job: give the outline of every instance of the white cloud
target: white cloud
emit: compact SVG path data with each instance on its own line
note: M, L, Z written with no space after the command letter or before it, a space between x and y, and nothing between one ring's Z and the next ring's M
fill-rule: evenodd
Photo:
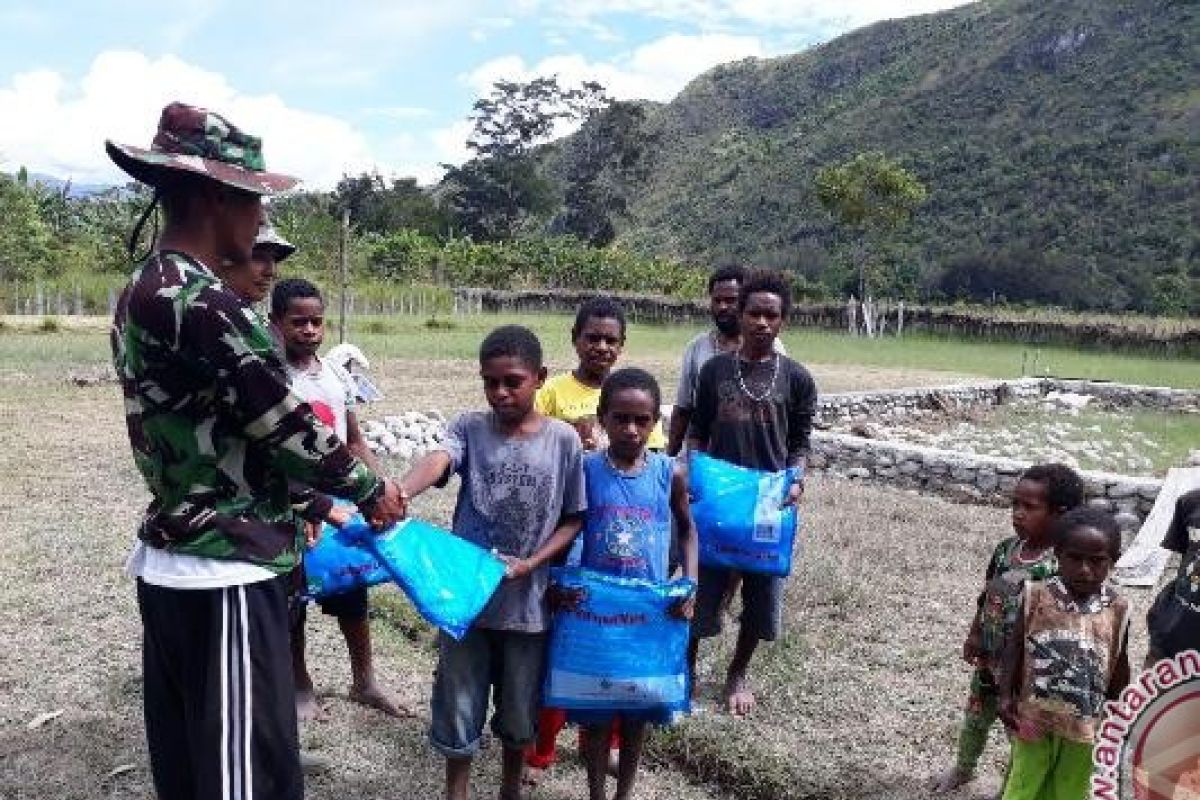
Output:
M364 113L371 116L380 116L392 119L416 119L429 117L433 115L433 111L428 108L416 106L384 106L382 107L371 107L364 109Z
M764 54L762 42L756 37L719 34L685 35L673 34L658 39L619 56L612 61L590 61L578 53L550 56L534 64L528 64L518 55L509 55L490 60L463 76L463 80L479 95L487 94L496 80L504 79L525 81L537 76L557 75L561 83L572 85L588 80L595 80L602 84L611 96L618 99L668 100L699 74L718 64Z
M299 176L312 188L332 186L342 174L375 167L375 161L366 138L343 120L290 107L277 94L251 95L240 92L221 75L188 64L170 55L154 60L134 51L108 51L97 57L78 85L71 85L61 74L47 70L17 74L9 86L0 89L0 162L7 170L19 165L84 182L113 182L123 180L123 174L109 161L102 147L105 139L147 147L154 133L162 106L175 99L217 110L238 126L263 138L268 168Z

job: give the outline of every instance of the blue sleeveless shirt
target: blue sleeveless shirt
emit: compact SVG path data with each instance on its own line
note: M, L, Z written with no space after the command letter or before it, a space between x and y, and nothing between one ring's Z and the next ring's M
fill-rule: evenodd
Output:
M664 583L669 580L669 563L672 517L670 502L674 461L660 453L648 452L645 468L637 475L626 475L614 470L602 451L585 455L583 464L587 495L586 521L580 537L582 542L581 567L618 576Z

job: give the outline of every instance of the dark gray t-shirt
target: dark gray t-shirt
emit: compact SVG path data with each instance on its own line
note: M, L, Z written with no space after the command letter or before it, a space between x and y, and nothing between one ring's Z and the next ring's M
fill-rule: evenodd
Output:
M527 558L540 548L550 537L564 515L581 513L586 507L581 445L574 429L562 421L546 418L537 433L525 437L509 436L498 431L491 412L469 412L452 422L444 447L462 481L453 520L453 531L460 537L501 554ZM544 567L523 578L504 581L474 624L483 628L541 633L549 626L544 599L549 580L549 567Z
M777 353L766 362L746 362L734 354L718 354L703 365L698 378L690 435L704 442L710 455L738 465L760 470L777 471L796 464L808 453L817 397L816 385L806 368L789 358Z

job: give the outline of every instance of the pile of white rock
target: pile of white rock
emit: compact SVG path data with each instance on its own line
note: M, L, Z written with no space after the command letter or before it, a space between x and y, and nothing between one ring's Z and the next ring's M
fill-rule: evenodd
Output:
M440 411L432 410L424 413L412 411L396 415L385 416L382 420L366 420L361 425L363 434L372 452L397 458L406 462L420 458L436 448L444 441L446 434L446 418Z

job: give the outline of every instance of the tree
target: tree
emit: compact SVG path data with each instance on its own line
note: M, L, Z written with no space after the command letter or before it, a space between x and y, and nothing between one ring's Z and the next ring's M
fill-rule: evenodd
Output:
M605 108L594 110L579 131L571 140L564 157L567 163L565 175L564 209L552 226L553 233L568 233L594 246L605 246L615 238L615 218L625 216L628 205L627 196L629 183L644 177L643 153L651 141L644 128L645 110L640 104L627 102L611 102Z
M539 172L532 156L533 148L551 138L561 123L586 117L609 103L602 86L593 82L586 82L575 88L563 88L555 77L540 77L526 83L502 80L495 83L489 96L476 101L473 106L473 129L466 145L476 156L461 166L446 165L447 174L443 182L443 194L461 229L476 239L501 240L512 238L528 218L547 215L554 205L552 186Z
M816 180L816 192L821 205L843 226L857 235L859 242L857 260L859 300L865 300L868 295L867 256L872 244L876 244L880 237L901 227L926 198L927 190L918 178L880 152L866 152L838 165L826 167L819 171Z
M367 233L388 234L403 230L413 230L429 236L444 236L452 230L452 221L447 213L440 209L429 191L421 187L414 178L398 178L388 182L377 172L365 173L355 176L343 176L334 191L334 200L338 213L343 208L350 208L352 221L357 230Z
M0 280L25 279L40 277L50 261L52 239L50 230L40 216L36 198L26 185L13 178L0 174Z

